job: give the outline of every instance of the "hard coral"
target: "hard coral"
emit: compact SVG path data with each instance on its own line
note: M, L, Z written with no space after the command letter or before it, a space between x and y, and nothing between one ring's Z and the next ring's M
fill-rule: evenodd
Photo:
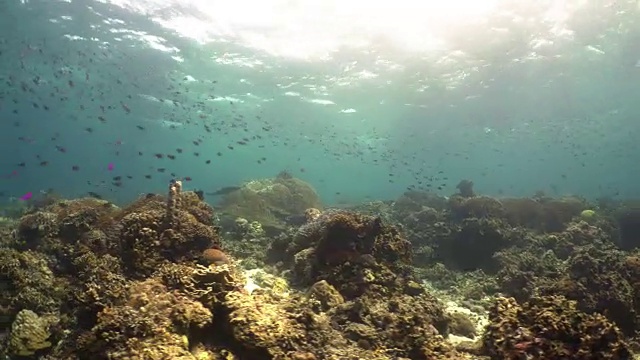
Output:
M587 201L574 197L565 197L560 199L546 199L542 201L544 218L543 216L543 230L546 232L559 232L564 230L570 221L588 207Z
M556 257L555 252L533 247L510 247L495 253L494 258L498 264L499 269L496 275L496 279L501 292L515 298L518 301L525 301L546 284L557 284L560 279L566 274L566 264Z
M602 249L592 246L586 246L579 249L573 256L568 259L568 268L558 282L553 282L539 287L542 294L561 294L577 302L578 309L587 313L603 313L627 334L632 335L640 324L640 303L638 299L640 294L628 264L627 259L623 253L614 248Z
M49 339L50 335L49 328L56 318L42 317L30 310L24 309L18 313L11 327L11 331L9 336L8 349L8 354L14 356L30 356L35 354L40 350L48 348L52 345Z
M293 215L302 215L308 208L321 208L321 202L319 196L310 184L296 178L285 176L279 176L272 179L255 180L245 184L238 190L225 196L220 205L220 212L230 215L234 218L241 217L251 221L257 221L268 231L272 229L284 229L286 217Z
M505 214L505 208L499 200L485 196L476 196L467 198L460 196L452 196L449 200L450 211L453 219L457 221L468 218L504 218Z
M625 249L632 249L640 246L640 208L639 204L634 206L626 206L615 212L615 216L619 231L619 236L618 243Z
M118 246L115 252L122 257L125 268L130 274L147 275L152 273L159 267L160 263L167 260L176 262L198 259L204 250L211 247L219 246L219 240L218 229L211 224L213 213L212 208L201 202L193 192L181 192L174 194L172 202L166 202L162 197L152 196L145 196L123 210L113 226L117 231L110 231L111 236L115 235Z
M475 195L473 188L474 183L470 180L462 179L456 186L456 187L459 191L459 195L465 198L468 198L476 196Z
M469 218L461 221L457 226L453 227L454 232L448 237L436 239L436 256L446 264L462 270L470 270L481 269L491 272L497 271L497 263L493 255L499 251L515 244L525 238L524 234L510 226L500 219L486 218Z
M410 190L403 193L393 204L393 212L398 215L397 218L401 219L412 213L420 211L424 208L432 208L438 211L444 211L447 207L447 199L434 193L414 190Z
M562 259L566 259L574 253L579 248L586 245L595 245L612 244L613 241L608 233L604 231L599 227L591 225L583 221L568 223L564 231L546 235L541 238L541 242L544 247L553 250L556 255Z
M225 300L225 305L229 310L229 328L235 340L243 345L247 354L251 354L250 358L261 359L282 358L286 353L296 350L295 344L304 344L306 335L304 323L297 320L305 314L296 314L292 311L287 311L287 307L280 304L286 299L270 299L275 294L258 293L250 295L239 292L233 292L228 294Z
M96 228L104 221L108 221L119 209L109 202L92 198L83 198L74 200L61 200L47 206L33 213L27 214L21 218L17 233L19 242L23 247L48 252L58 252L62 243L73 244L83 239L83 235Z
M93 326L92 320L94 320L98 312L109 306L113 306L123 301L127 297L129 283L123 274L120 263L118 259L108 254L99 256L92 252L87 251L79 254L74 258L72 268L69 269L74 275L70 282L73 310L81 321L81 325Z
M155 277L132 285L127 299L122 303L108 307L99 313L96 325L79 339L81 355L93 359L126 359L139 357L153 359L175 358L194 359L188 351L188 337L190 328L201 328L211 323L212 313L200 303L174 291L170 291Z
M498 298L490 310L489 317L490 322L483 337L483 353L495 359L525 359L529 358L551 360L571 359L580 360L600 359L615 360L628 360L632 356L619 329L600 314L588 315L577 310L576 303L559 296L532 298L521 306L512 298Z
M298 230L290 251L294 253L303 249L313 249L304 251L308 258L296 257L307 264L308 270L298 268L296 275L299 282L309 285L319 280L326 280L337 288L346 298L358 296L371 287L397 287L395 283L406 271L412 257L411 247L409 241L404 239L396 228L385 224L379 218L346 211L331 211L325 213L313 221L305 225Z
M505 198L501 200L505 210L505 216L510 225L517 226L521 226L542 232L545 232L544 215L544 210L543 203L536 199L524 197L526 198Z
M444 341L443 336L447 336L448 328L448 320L444 314L442 305L434 298L428 295L414 296L396 294L385 298L366 295L337 307L328 313L332 316L332 323L345 333L346 337L367 348L374 349L386 349L391 358L407 358L419 360L436 359L451 359L455 357L456 353L451 346Z
M28 309L40 313L54 313L58 311L65 291L63 287L64 282L55 276L49 267L45 256L39 253L31 251L25 251L21 252L13 249L0 248L0 284L2 288L0 295L0 333L8 327L8 322L20 309Z

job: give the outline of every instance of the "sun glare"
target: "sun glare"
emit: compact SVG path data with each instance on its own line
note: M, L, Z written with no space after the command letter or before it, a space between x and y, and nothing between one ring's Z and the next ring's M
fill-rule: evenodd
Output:
M382 1L360 0L240 0L228 1L206 0L148 0L144 4L157 8L168 7L189 8L189 14L166 16L167 12L159 11L162 16L157 16L153 19L185 36L204 43L212 41L232 41L279 56L307 59L328 57L333 52L343 47L367 47L381 40L409 51L428 51L442 46L441 35L461 25L481 21L494 9L497 0L386 0ZM121 6L139 9L140 3L133 0L105 0ZM193 10L197 10L198 16L193 18Z

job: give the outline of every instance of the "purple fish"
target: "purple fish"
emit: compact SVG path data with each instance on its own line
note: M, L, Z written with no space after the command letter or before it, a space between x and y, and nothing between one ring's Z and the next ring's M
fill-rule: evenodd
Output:
M32 192L27 192L27 193L20 197L19 199L25 201L31 199L33 195Z
M114 165L113 163L109 163L107 167L108 171L112 171L114 169Z

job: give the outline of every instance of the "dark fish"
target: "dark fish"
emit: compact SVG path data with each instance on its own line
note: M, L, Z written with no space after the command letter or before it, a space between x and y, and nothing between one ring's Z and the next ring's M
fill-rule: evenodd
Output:
M233 192L241 189L241 187L239 186L229 186L221 188L214 192L207 192L206 195L215 196L219 196L226 195Z
M305 214L295 214L297 215L292 215L288 216L285 218L285 222L289 225L294 226L301 226L307 223L307 218Z
M98 194L94 192L90 191L86 194L90 195L88 196L94 198L99 199L103 199L101 198L103 197Z

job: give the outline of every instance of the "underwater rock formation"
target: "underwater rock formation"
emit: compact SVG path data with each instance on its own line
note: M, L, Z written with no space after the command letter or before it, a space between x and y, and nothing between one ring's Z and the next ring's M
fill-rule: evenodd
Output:
M634 206L625 206L615 212L615 217L617 224L619 236L618 243L625 249L631 249L640 247L640 206L636 205Z
M459 192L459 196L460 196L464 198L470 198L475 196L475 193L473 189L473 185L474 185L473 181L465 179L462 179L456 186L456 190L457 188Z
M286 226L286 218L292 215L300 215L310 208L323 208L318 195L311 185L282 171L277 177L269 179L254 180L245 184L237 190L226 195L220 203L218 211L223 215L230 216L234 219L239 217L246 219L250 222L256 221L262 225L266 231L280 231Z

